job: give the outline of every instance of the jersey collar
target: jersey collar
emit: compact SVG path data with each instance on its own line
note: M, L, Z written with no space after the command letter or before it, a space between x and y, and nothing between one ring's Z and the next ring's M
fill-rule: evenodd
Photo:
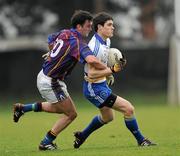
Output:
M82 35L75 29L73 28L69 29L73 32L75 32L77 34L78 38L82 38Z
M96 32L95 35L96 39L98 39L101 44L106 45L107 45L106 41L103 40L101 36L99 36Z

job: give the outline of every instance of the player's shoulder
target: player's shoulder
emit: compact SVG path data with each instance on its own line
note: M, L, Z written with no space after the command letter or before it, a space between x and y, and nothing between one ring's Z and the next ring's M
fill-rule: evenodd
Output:
M47 40L48 44L50 44L54 42L60 33L62 31L57 31L59 32L55 32L48 35Z
M58 38L62 38L66 36L69 36L67 35L71 33L70 32L68 29L64 29L50 34L48 35L47 40L48 44L51 44L53 42Z
M93 35L88 44L89 47L91 48L95 47L95 45L97 41L95 35Z
M72 34L71 30L69 29L63 29L61 32L60 37L65 38L69 38Z

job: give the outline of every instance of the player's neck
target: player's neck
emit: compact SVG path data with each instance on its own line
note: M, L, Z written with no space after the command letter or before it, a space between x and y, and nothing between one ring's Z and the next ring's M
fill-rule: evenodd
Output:
M106 41L107 37L105 36L101 33L97 32L97 34L104 40L102 41Z

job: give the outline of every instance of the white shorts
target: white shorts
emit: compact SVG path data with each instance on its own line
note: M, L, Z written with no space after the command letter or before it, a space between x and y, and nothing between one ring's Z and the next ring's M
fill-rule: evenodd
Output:
M50 102L51 103L55 103L59 101L63 101L65 99L69 96L69 93L68 93L66 84L62 81L55 79L52 78L45 75L42 70L41 70L38 75L37 78L37 87L42 97L46 99L46 101Z

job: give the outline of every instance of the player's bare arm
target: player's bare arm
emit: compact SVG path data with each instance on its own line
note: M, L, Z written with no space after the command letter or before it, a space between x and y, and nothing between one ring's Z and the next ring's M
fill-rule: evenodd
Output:
M86 61L89 67L88 66L89 70L88 68L89 72L88 73L89 78L99 78L107 76L113 73L119 72L121 69L120 65L118 64L116 64L112 67L110 68L106 66L108 65L106 65L100 61L94 56L92 55L90 55L86 57Z
M109 67L105 68L107 69L99 70L90 65L88 65L88 76L85 76L85 78L86 80L91 82L95 82L99 80L105 79L105 77L111 76L113 72L117 72L121 71L121 67L120 64L115 64L114 66L110 68Z
M112 74L112 70L111 69L107 67L104 69L99 70L99 69L96 68L90 64L88 64L88 77L92 79L101 78L108 76Z
M102 70L107 68L107 66L101 62L93 55L90 55L85 58L85 59L87 63L88 64L95 68L99 70Z

